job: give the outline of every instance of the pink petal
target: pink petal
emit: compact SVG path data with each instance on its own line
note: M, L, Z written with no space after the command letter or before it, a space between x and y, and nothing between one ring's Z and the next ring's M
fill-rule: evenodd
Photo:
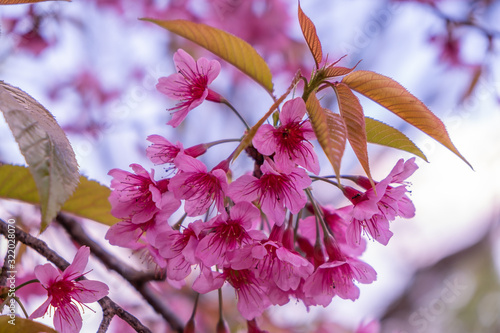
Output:
M70 303L62 307L57 308L55 312L54 319L54 324L57 331L61 333L72 333L79 332L82 327L82 318L78 309L74 304Z
M225 281L225 277L220 273L212 271L208 268L202 268L201 273L195 281L193 282L192 289L198 292L203 294L208 292L214 290L221 288Z
M306 120L308 121L304 121L301 126L301 130L303 135L306 140L315 140L316 138L316 136L311 124L310 121Z
M242 175L230 184L227 191L227 195L234 201L237 202L244 201L251 202L257 198L258 194L254 185L252 184L258 179L254 177L249 175Z
M406 196L405 196L399 200L397 204L398 206L398 211L400 216L404 218L411 218L415 216L415 212L416 210L414 205L410 199Z
M253 204L246 202L239 202L232 207L230 211L230 216L232 220L239 221L242 226L246 229L250 229L252 225L252 221L260 216L260 212Z
M176 67L179 71L184 72L188 74L193 73L198 73L197 66L196 62L192 56L182 49L178 49L176 53L174 53L173 59Z
M134 245L140 237L142 233L142 231L139 224L135 224L130 221L120 221L109 228L105 236L105 239L108 240L111 245L113 245L130 248L135 246Z
M90 249L86 246L80 247L75 256L72 263L68 266L62 274L60 279L74 279L79 276L83 274L89 258L90 253Z
M181 171L186 172L206 173L207 171L207 167L200 161L192 157L185 154L180 154L175 158L174 162L175 164Z
M83 280L76 283L81 286L82 290L74 292L71 296L76 300L82 303L91 303L95 302L108 295L109 288L106 284L99 281L89 280Z
M283 106L283 108L280 114L280 122L284 125L294 122L300 122L306 113L306 108L304 100L300 97L296 98L286 102Z
M221 64L216 60L209 60L203 57L198 59L197 64L198 73L202 75L207 77L207 85L211 84L219 74L221 69Z
M36 277L45 288L47 288L52 284L54 283L56 279L60 276L61 273L53 266L48 263L43 265L38 265L34 268L34 272Z
M347 262L349 265L353 274L354 279L363 284L367 284L371 283L376 280L377 274L375 270L368 264L356 259L352 258L347 258Z
M179 82L183 82L186 80L182 74L177 73L171 75L167 77L159 77L157 85L156 83L156 88L159 92L164 94L170 98L174 100L184 100L188 97L184 94L179 92Z
M201 105L206 98L208 94L208 90L205 90L202 95L197 99L190 99L184 103L181 102L181 107L174 107L175 111L172 114L172 119L166 123L174 128L180 125L181 122L186 118L188 113L193 109Z
M46 301L35 310L29 317L29 319L33 319L38 318L44 316L47 311L49 306L52 299L52 296L49 296Z
M253 145L258 151L260 153L268 156L273 154L276 150L276 146L277 144L274 135L275 128L271 125L265 124L258 129L252 141Z

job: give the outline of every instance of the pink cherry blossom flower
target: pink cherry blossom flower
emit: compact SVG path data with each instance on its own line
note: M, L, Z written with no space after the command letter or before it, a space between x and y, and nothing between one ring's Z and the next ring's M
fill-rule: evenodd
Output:
M239 202L232 207L230 211L229 216L225 215L218 215L209 222L205 229L210 231L200 242L196 251L198 257L203 263L209 267L215 265L223 266L227 261L226 254L254 241L254 235L260 234L260 231L254 230L249 230L252 226L252 221L260 216L259 210L251 204L246 202Z
M189 111L202 104L205 99L211 101L220 102L223 98L208 87L220 72L221 66L217 60L209 60L205 58L201 58L196 61L187 53L180 48L174 55L174 62L178 73L165 77L160 78L157 86L157 90L171 98L180 101L176 106L170 109L172 113L172 118L167 124L176 127L184 120Z
M175 145L163 137L159 135L151 135L147 137L147 140L153 143L146 150L146 154L149 159L156 165L169 163L173 164L175 159L179 153L183 151L182 143L178 142Z
M230 268L224 268L222 273L211 271L207 269L203 270L200 275L193 284L193 289L201 293L205 293L222 287L225 280L235 289L238 302L237 307L242 316L246 319L250 320L261 315L265 309L272 305L267 294L266 282L260 278L250 269L235 270Z
M377 194L371 189L363 193L351 187L347 186L344 187L344 192L354 205L351 214L351 222L346 230L348 243L353 246L358 246L361 242L361 235L363 231L370 235L373 239L386 246L393 234L389 229L390 225L385 215L380 214L378 203L385 192L385 188L379 185L380 183L376 185L377 190Z
M296 290L301 280L306 278L313 272L314 268L311 263L301 256L283 246L282 242L285 229L284 226L280 226L274 225L269 238L248 245L233 254L229 254L230 264L233 269L243 269L254 268L259 277L268 282L272 282L272 287L276 286L283 291Z
M154 246L158 249L159 255L166 259L167 263L167 278L174 280L182 280L190 274L192 265L200 262L196 257L196 248L202 236L201 233L205 226L201 220L192 222L181 232L177 230L168 229L157 233L157 234L154 240Z
M184 208L188 216L198 216L204 214L214 202L217 209L220 213L225 213L224 204L224 200L228 185L227 183L226 170L216 167L208 173L206 166L202 162L184 154L180 154L175 160L175 164L181 172L175 175L170 181L169 188L174 194L176 198L185 200L185 204Z
M344 192L354 205L352 212L352 220L347 229L348 239L351 244L359 244L362 231L366 231L369 235L382 244L386 246L393 233L389 229L389 222L400 216L407 218L413 217L415 213L415 208L410 200L405 194L407 191L404 181L408 177L418 168L414 162L415 157L405 162L401 158L386 178L375 184L376 194L371 186L368 179L360 176L353 179L357 184L366 189L365 193L346 186ZM404 184L397 187L390 186L391 183L395 183Z
M38 318L42 316L46 313L50 306L55 308L54 323L56 330L62 333L70 333L79 332L82 326L82 318L78 309L77 305L96 302L108 294L108 286L102 282L89 280L74 281L86 274L84 271L87 264L90 251L88 247L82 246L76 254L72 263L62 272L58 270L50 264L40 265L36 266L34 270L36 277L47 291L48 297L46 301L36 310L31 314L30 319Z
M303 190L311 184L311 180L307 175L304 169L296 168L286 171L279 170L271 159L266 159L261 167L263 174L259 180L251 175L243 175L230 184L228 191L228 196L236 202L243 201L251 202L257 200L260 205L262 210L267 217L279 226L283 224L287 208L295 215L305 206L307 199Z
M355 258L347 257L341 260L330 259L316 268L315 272L310 275L306 280L303 286L304 295L312 300L316 303L325 307L330 304L332 298L336 295L344 299L356 300L359 296L359 288L354 284L354 280L366 284L373 282L376 278L376 272L371 266Z
M165 164L173 164L176 157L181 153L185 153L185 154L195 158L205 153L207 149L207 144L202 144L198 145L185 149L183 148L182 143L178 142L175 145L163 137L159 135L151 135L146 139L153 143L146 150L147 157L156 165Z
M302 119L306 113L306 107L302 98L299 97L285 103L280 114L280 119L281 125L277 128L267 124L262 125L258 130L252 142L255 147L261 154L269 156L275 153L274 160L279 167L283 169L287 166L293 167L297 164L312 172L317 175L320 170L318 159L313 147L309 141L316 138L310 122Z
M154 181L154 170L150 174L141 166L137 164L130 164L135 174L119 169L112 169L108 174L112 176L111 187L113 190L109 198L112 208L111 212L115 217L124 219L129 217L133 223L144 223L150 220L157 213L161 210L172 213L176 211L180 204L167 190L169 179Z

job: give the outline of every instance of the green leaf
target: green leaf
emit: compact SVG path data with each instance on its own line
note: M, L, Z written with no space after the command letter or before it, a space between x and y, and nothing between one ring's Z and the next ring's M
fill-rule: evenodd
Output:
M359 70L345 76L342 81L344 83L352 89L371 99L430 136L453 152L472 168L471 164L462 156L452 142L442 121L427 108L424 103L410 93L402 86L391 78L369 71L365 71Z
M71 197L65 203L60 210L69 213L101 223L108 225L112 225L119 221L110 214L111 206L108 200L111 190L95 181L89 180L84 176L80 176L80 182L77 188ZM28 203L38 205L40 202L35 182L28 168L23 166L5 165L1 165L0 168L0 198L20 200Z
M61 210L70 213L102 223L110 226L120 221L120 220L111 215L111 206L108 199L112 191L107 187L95 181L89 179L84 176L80 176L80 183L73 195L66 201Z
M342 159L346 144L346 129L343 121L340 115L334 113L327 109L322 108L315 94L310 94L306 103L306 107L308 112L311 123L317 139L325 154L332 166L340 185L340 168Z
M78 183L78 167L74 152L64 132L57 123L53 116L40 104L25 92L17 88L0 81L0 108L16 140L34 178L41 200L42 223L41 232L45 229L56 215L62 205L74 191Z
M367 140L365 124L365 119L362 107L358 99L350 89L348 86L343 83L338 83L334 85L334 89L337 96L340 114L346 127L347 137L354 152L370 181L373 187L375 186L371 175L368 158L367 145Z
M367 140L369 143L373 143L406 151L419 157L428 162L427 158L423 153L408 137L398 130L380 121L367 117L365 117Z
M159 20L144 18L142 20L154 23L199 45L235 66L265 88L271 94L273 90L272 75L265 61L250 44L240 38L219 29L204 24L191 22L184 20Z
M72 0L0 0L0 5L20 4L25 4L42 2L51 1L65 1L69 2Z
M298 8L298 17L300 26L305 39L308 46L315 60L316 68L319 68L319 64L321 63L323 56L321 43L317 35L315 26L308 16L303 12L299 3Z
M17 316L13 319L8 315L0 315L0 333L36 333L40 332L53 333L57 333L57 331L41 323L28 319Z

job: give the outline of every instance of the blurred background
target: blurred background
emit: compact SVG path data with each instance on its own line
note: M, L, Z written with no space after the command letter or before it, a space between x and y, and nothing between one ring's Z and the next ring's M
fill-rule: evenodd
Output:
M331 62L345 56L339 65L351 67L361 60L357 68L370 70L393 78L425 103L444 122L455 145L473 166L473 171L451 152L374 103L361 98L366 114L400 129L420 147L431 163L418 160L419 169L411 178L411 197L417 209L416 217L410 220L396 220L391 227L395 235L386 247L370 241L363 259L375 268L379 276L375 283L361 286L361 298L355 302L336 299L328 308L311 308L308 314L302 303L272 308L262 320L261 326L272 332L354 332L361 321L380 319L382 332L500 332L500 210L500 61L500 0L422 0L416 1L362 0L302 0L301 7L315 24L325 53ZM282 95L298 68L307 77L315 65L303 39L297 19L297 2L285 0L191 0L187 1L75 0L71 2L56 1L29 5L0 6L0 79L27 92L48 109L67 133L76 153L81 173L108 186L111 179L107 174L112 167L127 170L130 163L138 163L148 169L153 167L145 155L148 134L161 134L173 142L181 141L185 147L222 138L239 138L245 128L228 110L209 102L192 111L182 125L175 129L165 125L171 115L165 110L175 104L155 90L157 79L175 72L171 55L180 47L196 57L217 58L191 43L139 18L185 19L209 24L231 32L252 44L266 60L273 73L276 95ZM269 109L273 101L262 88L226 63L211 88L227 98L252 125ZM399 158L410 158L408 153L370 145L371 168L375 180L384 178ZM0 122L0 163L24 164L24 160L3 118ZM152 310L141 309L141 301L112 291L110 297L141 311L142 320L153 323L159 320ZM223 145L214 149L203 161L212 167L233 150L236 145ZM362 170L348 150L341 173L363 174ZM323 204L338 205L342 195L326 187L319 197ZM102 240L107 228L87 220L87 231ZM21 207L0 200L0 213L21 214ZM189 318L189 300L180 291L170 303L181 304ZM240 157L232 170L237 176L248 170L248 159ZM322 106L336 110L336 102L330 93L322 101ZM323 175L333 173L326 158L321 157ZM42 236L54 243L57 231L49 230ZM64 249L67 244L55 240L54 248ZM85 324L84 330L95 331L95 326ZM117 278L113 288L118 289L123 282ZM115 323L115 329L127 332L125 327ZM206 313L210 317L210 304L207 300ZM28 225L35 216L23 218Z

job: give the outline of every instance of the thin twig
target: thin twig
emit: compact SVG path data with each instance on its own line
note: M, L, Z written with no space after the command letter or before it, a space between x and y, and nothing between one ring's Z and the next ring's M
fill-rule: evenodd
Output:
M139 284L154 280L164 280L164 275L153 272L146 272L138 271L132 268L106 251L96 242L87 235L80 223L66 215L58 214L56 221L59 224L67 231L71 238L81 245L85 245L89 247L92 254L100 260L107 268L115 271L132 284Z

